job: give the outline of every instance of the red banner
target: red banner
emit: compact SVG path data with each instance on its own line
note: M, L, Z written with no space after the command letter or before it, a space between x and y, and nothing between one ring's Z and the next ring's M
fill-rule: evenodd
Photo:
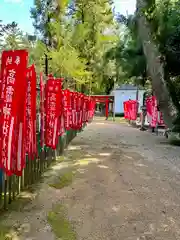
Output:
M67 131L70 130L70 122L71 106L71 94L69 90L67 89L62 91L63 95L63 108L64 124L65 128Z
M72 129L76 129L76 124L77 126L76 120L77 122L76 109L76 92L72 92L72 100L71 98L72 102Z
M27 69L27 85L26 104L26 152L31 159L35 158L37 155L36 135L36 74L34 64Z
M123 103L124 107L124 118L127 119L128 119L128 102L127 101Z
M146 99L146 105L147 119L147 120L150 124L152 120L152 99L153 98L149 97Z
M43 80L43 75L44 74L40 73L40 128L41 126L40 131L41 136L40 139L40 144L43 149L44 147L45 139L44 139L45 123L45 103L44 105L45 97L45 86Z
M123 103L124 105L124 117L129 120L135 120L137 119L137 115L138 103L136 100L130 100L128 101L127 101Z
M151 99L152 113L152 117L151 124L150 122L151 127L156 127L158 118L157 105L157 101L155 97L156 96L153 96L151 97L152 101Z
M80 97L80 110L79 117L79 121L78 126L79 124L79 129L83 128L82 127L83 121L83 110L84 100L84 96L81 92Z
M94 115L95 107L95 102L92 98L90 101L90 111L89 118L91 121Z
M158 112L158 125L161 126L165 126L165 124L163 118L162 112Z
M1 165L5 172L9 175L14 173L20 176L25 165L25 146L24 142L25 132L25 101L27 85L26 80L26 70L28 53L24 50L18 50L16 51L4 51L2 55L2 69L1 67L2 75L1 103L2 109L2 113L0 117L1 129L1 150L2 148L1 157Z
M55 79L51 77L49 77L49 78L46 85L46 119L45 124L46 128L45 135L46 136L45 141L46 146L53 148L51 149L56 149L56 148L58 141L59 121L59 119L61 115L61 111L60 107L62 95L61 86L62 84L60 79Z
M86 95L85 100L85 108L84 112L85 118L85 123L89 122L88 121L88 98Z
M76 119L77 117L76 126L77 131L79 128L80 114L80 95L78 91L76 94Z

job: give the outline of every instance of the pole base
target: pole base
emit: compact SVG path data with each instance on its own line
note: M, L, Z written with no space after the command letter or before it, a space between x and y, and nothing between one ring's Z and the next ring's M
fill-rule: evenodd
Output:
M143 126L142 128L141 126L140 131L146 131L146 130Z

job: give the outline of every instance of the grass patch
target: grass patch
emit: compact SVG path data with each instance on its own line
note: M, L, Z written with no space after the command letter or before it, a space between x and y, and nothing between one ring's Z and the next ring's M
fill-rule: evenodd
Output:
M68 157L67 161L72 162L72 163L77 161L78 159L82 158L82 156L86 153L82 151L84 150L80 150L78 151L69 151L68 153Z
M65 160L65 156L63 155L58 156L56 158L56 162L63 162Z
M70 222L68 221L65 207L63 205L59 204L58 203L48 214L48 218L47 216L48 221L51 226L53 231L58 238L58 239L65 240L75 240L77 239L76 234Z
M127 123L127 120L123 117L115 117L115 122L120 123ZM108 120L109 121L113 121L113 117L109 117Z
M122 116L123 117L119 116L115 116L115 122L120 123L127 123L127 120ZM94 119L105 121L106 117L105 116L103 117L97 117ZM113 117L111 116L110 115L106 121L114 122L113 121Z
M95 163L99 162L99 159L98 158L88 157L87 158L81 159L78 160L75 164L75 165L84 166L85 166L91 163Z
M5 227L7 226L0 225L0 240L12 240L11 234L9 234L11 229L10 227Z
M58 179L56 179L54 183L49 183L49 186L57 189L61 189L67 186L71 185L75 175L75 174L72 170L67 172L66 172L60 176L59 175Z

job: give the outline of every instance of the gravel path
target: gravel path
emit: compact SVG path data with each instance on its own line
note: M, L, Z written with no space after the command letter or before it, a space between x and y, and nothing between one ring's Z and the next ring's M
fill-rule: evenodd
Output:
M66 205L68 212L68 216L76 231L78 240L173 240L180 240L180 148L169 146L166 142L165 138L154 136L150 133L146 132L142 132L125 124L117 124L112 122L94 121L72 142L65 154L65 158L73 161L74 166L77 168L77 175L72 185L61 190L51 188L47 183L51 177L42 184L37 197L20 212L13 212L8 215L8 221L18 222L21 229L27 223L29 228L26 232L22 230L20 239L52 240L56 239L49 226L46 219L46 215L51 209L53 204L62 203ZM52 170L51 175L60 174L63 168L68 167L68 163L72 161L63 162L65 163L55 166Z

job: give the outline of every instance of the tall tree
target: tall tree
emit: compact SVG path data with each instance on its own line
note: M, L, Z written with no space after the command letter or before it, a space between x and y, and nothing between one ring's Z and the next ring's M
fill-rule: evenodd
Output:
M4 24L3 30L4 40L4 44L2 46L3 48L8 49L17 49L21 48L23 44L22 41L23 36L22 32L18 26L18 24L16 22L12 22L12 23L5 25Z
M95 0L91 0L87 1L78 0L73 2L71 6L71 13L74 20L74 29L73 33L74 35L72 43L76 48L79 52L81 58L85 59L86 63L86 69L89 73L89 77L86 84L82 86L82 91L88 91L88 89L96 90L98 83L102 77L99 71L103 62L102 59L103 55L105 52L108 44L114 40L110 31L113 27L113 17L111 5L110 1L105 0L99 1Z
M34 20L34 25L36 29L41 35L41 40L45 43L47 48L45 52L51 60L49 63L49 69L57 76L62 76L69 80L68 81L72 83L72 78L76 82L82 83L83 79L86 74L84 66L84 61L79 58L79 54L76 50L71 43L72 37L71 32L72 32L70 20L66 18L66 12L67 6L69 1L65 0L61 1L54 1L48 0L44 1L40 0L34 0L34 6L31 10L31 15Z
M39 0L34 0L34 5L30 12L31 12L31 17L33 20L33 25L36 31L36 33L40 35L45 43L46 43L47 38L48 34L48 26L47 28L48 23L48 19L50 16L50 6L52 1L48 0L43 0L45 1Z
M69 1L70 0L34 0L34 5L30 12L31 12L31 17L33 20L33 25L36 31L40 36L44 43L48 45L49 46L51 46L53 41L52 22L57 22L58 19L59 23L59 26L62 17Z
M99 1L95 0L75 0L71 2L67 0L60 1L44 0L46 1L38 0L34 0L34 6L31 10L31 15L34 20L34 25L37 31L41 34L43 42L47 44L47 38L49 42L48 47L49 52L48 54L52 59L50 64L51 70L55 71L56 73L69 79L71 83L74 77L76 84L76 86L81 85L81 90L87 93L91 89L95 90L99 89L103 71L103 55L114 40L114 34L110 34L110 31L113 27L113 20L112 7L110 1L106 0Z
M143 50L146 57L148 70L149 74L151 77L153 90L157 98L161 111L162 111L164 120L168 127L172 127L173 111L172 112L173 109L172 100L168 90L167 87L164 76L164 64L161 60L161 55L159 50L156 44L153 39L153 35L151 29L151 27L145 16L144 11L148 6L148 2L145 0L137 0L138 29L139 35L142 41L143 45Z

